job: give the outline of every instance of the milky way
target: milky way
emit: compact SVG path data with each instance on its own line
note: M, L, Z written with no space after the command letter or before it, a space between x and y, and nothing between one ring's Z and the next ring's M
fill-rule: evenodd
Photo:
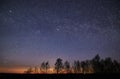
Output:
M41 63L43 61L47 61L48 59L52 65L55 62L56 58L61 57L62 59L71 61L76 59L83 60L89 59L93 58L96 54L99 54L102 58L107 57L111 57L120 61L120 5L120 1L118 0L1 0L0 3L0 66L17 65L37 65Z

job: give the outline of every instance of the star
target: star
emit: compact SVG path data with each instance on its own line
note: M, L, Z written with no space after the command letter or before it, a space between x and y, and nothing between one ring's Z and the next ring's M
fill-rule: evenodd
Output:
M9 13L13 13L13 12L10 8Z
M56 28L56 31L60 31L60 29L58 28Z

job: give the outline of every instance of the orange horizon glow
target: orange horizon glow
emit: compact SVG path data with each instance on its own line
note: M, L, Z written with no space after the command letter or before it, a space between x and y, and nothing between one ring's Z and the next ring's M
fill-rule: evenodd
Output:
M13 67L9 68L5 67L0 67L0 73L24 73L24 71L28 68L22 67Z
M28 67L14 67L10 68L4 67L0 67L0 73L14 73L25 74L25 71L27 71ZM55 69L54 68L50 68L50 70L49 68L47 73L39 71L38 72L37 74L55 74L57 72L53 70ZM66 74L67 72L66 73L63 69L61 73L60 71L60 74ZM93 73L93 71L89 71L91 72L85 72L88 73ZM31 74L36 74L36 72L32 72ZM74 73L73 71L72 73ZM81 71L80 73L82 73Z

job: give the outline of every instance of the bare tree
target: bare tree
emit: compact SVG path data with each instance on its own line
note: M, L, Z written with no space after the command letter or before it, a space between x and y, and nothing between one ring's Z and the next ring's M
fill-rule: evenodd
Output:
M41 72L45 72L46 67L45 66L45 62L43 62L42 61L41 66L40 68Z
M57 74L62 70L63 66L62 59L60 58L59 57L56 61L55 65L55 69L57 72Z
M43 72L46 72L47 74L47 71L50 67L48 60L47 62L42 62L40 69L41 68L40 70Z
M92 63L94 71L94 72L98 73L102 72L102 67L100 62L101 60L99 55L98 54L92 59Z
M74 67L73 65L74 71L75 73L79 73L80 71L80 66L81 68L79 60L75 61L74 62Z
M67 61L65 61L64 66L65 71L68 73L70 72L70 63Z
M85 61L82 61L81 64L82 69L82 73L85 73L85 65L86 65Z
M45 64L45 69L47 74L47 71L50 67L48 60Z

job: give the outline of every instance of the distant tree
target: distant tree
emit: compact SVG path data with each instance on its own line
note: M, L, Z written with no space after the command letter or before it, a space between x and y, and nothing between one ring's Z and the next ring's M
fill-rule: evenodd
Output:
M62 70L63 66L62 59L60 58L59 57L56 61L55 65L55 69L57 73L57 74Z
M120 63L118 63L115 59L113 62L113 69L114 67L113 73L120 73Z
M40 67L42 72L46 72L47 74L47 71L50 67L48 60L47 62L43 62L41 63L41 67Z
M85 75L85 73L93 72L92 64L90 60L85 60L87 61L82 61L81 63L82 71Z
M108 57L104 59L100 59L99 55L97 55L92 59L92 63L93 67L95 73L119 73L120 71L120 65L116 60L112 61L113 60L109 57Z
M101 73L102 71L102 66L100 62L101 60L99 55L98 54L92 59L92 63L93 67L95 73Z
M42 61L41 66L40 68L41 72L45 72L46 66L44 65L46 65L44 61L43 63Z
M39 68L35 67L35 73L38 73L38 69Z
M99 62L100 61L100 57L98 53L93 59L94 62Z
M86 65L85 61L82 61L81 64L82 69L82 73L85 73L85 67Z
M74 67L73 65L74 71L75 73L79 73L80 72L80 68L81 68L79 60L75 61L74 62Z
M93 64L92 66L92 62L93 61L89 60L88 71L90 73L94 73Z
M47 74L47 71L50 67L48 60L45 64L45 69Z
M70 72L70 63L67 61L65 61L64 66L65 71L68 73Z
M31 74L33 72L32 67L29 67L26 72L25 70L24 73Z
M109 57L105 59L104 62L104 72L108 73L113 72L113 68L114 69L113 67L112 69L113 65L112 61L110 57Z

